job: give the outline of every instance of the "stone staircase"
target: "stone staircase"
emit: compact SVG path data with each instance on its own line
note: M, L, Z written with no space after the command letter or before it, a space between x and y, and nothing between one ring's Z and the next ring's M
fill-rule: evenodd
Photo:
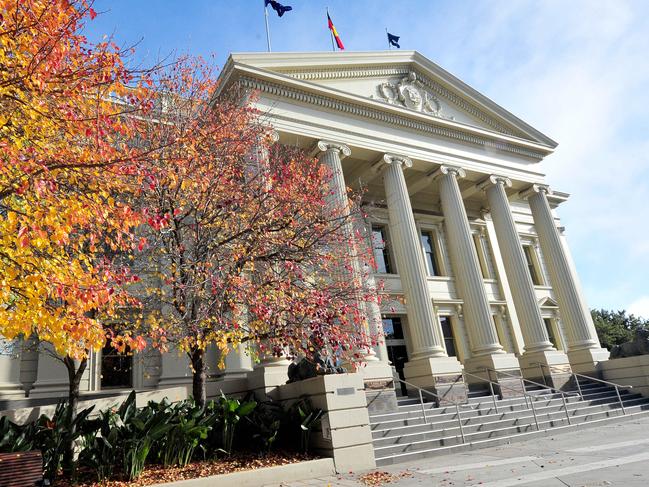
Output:
M626 418L649 413L649 399L627 391L619 390L624 410L620 405L615 387L585 379L578 379L583 399L574 388L564 401L560 393L538 386L527 387L527 392L531 397L525 396L496 400L485 392L470 393L468 401L459 406L460 421L458 421L458 409L455 405L438 407L432 402L419 403L419 399L400 398L397 412L371 415L370 419L376 463L380 466L470 449L486 447L529 438L535 435L545 434L578 427L595 426L603 421ZM534 400L534 409L530 406Z

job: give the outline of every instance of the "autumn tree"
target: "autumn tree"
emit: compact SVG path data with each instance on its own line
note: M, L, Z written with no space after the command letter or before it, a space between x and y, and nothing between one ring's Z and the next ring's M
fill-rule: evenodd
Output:
M144 155L141 148L130 143L138 118L131 116L136 111L140 115L150 107L148 90L143 89L147 74L129 69L126 64L128 53L108 41L92 45L80 33L84 22L96 17L91 3L84 0L0 0L0 334L9 339L34 336L51 343L67 368L70 381L69 399L73 416L79 395L79 385L90 351L102 349L108 333L118 346L143 347L144 341L133 334L106 329L106 317L117 315L117 307L129 305L131 298L122 291L122 284L134 280L127 270L114 268L112 257L132 247L132 229L139 221L139 215L126 204L123 196L139 186L137 157Z
M262 117L247 105L241 93L223 94L214 100L215 82L206 64L189 60L178 65L156 87L161 94L159 115L151 119L143 139L157 146L169 146L148 162L140 205L147 214L146 224L141 229L140 252L136 259L144 279L138 295L158 329L166 329L168 339L188 354L193 370L193 395L200 404L205 402L205 349L213 343L224 353L244 342L252 354L266 355L310 356L316 351L339 360L355 361L360 350L369 347L364 305L377 297L366 291L358 280L348 278L356 259L365 260L366 256L355 252L360 233L341 231L359 217L357 201L350 197L351 212L328 208L330 172L306 153L277 144L271 146L269 130L258 122Z

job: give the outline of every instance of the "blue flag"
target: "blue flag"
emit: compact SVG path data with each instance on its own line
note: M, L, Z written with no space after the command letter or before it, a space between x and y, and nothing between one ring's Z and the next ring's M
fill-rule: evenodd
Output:
M285 6L274 0L265 0L265 7L266 7L270 4L274 11L275 10L279 17L281 17L287 12L292 10L292 6Z
M394 34L387 33L388 40L390 45L400 48L400 46L398 42L400 38L400 36L392 35Z

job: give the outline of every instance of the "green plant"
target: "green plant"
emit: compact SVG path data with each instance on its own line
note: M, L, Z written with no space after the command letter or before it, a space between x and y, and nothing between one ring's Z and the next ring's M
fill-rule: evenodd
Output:
M324 413L322 409L314 408L308 398L304 398L290 406L288 414L291 419L291 423L299 425L299 435L300 451L304 452L308 452L311 432L314 426L320 422Z
M281 437L281 425L286 422L286 413L281 405L271 401L259 402L257 407L245 418L245 434L246 438L251 438L258 448L268 453Z
M0 417L0 452L5 453L30 451L34 449L35 433L36 428L34 422L24 426L18 425L12 422L6 417Z
M188 400L169 407L170 421L173 425L168 434L161 438L158 444L158 454L159 458L165 466L177 465L184 466L190 462L196 449L203 445L213 427L219 420L219 414L212 409L202 408L192 400Z
M88 467L96 473L99 482L109 479L113 474L116 466L120 459L120 433L119 424L121 420L119 416L112 410L101 411L98 419L88 421L95 427L88 427L83 437L82 448L79 457L79 463L84 466Z
M222 392L216 404L221 416L220 433L220 448L229 455L232 451L232 446L237 425L242 418L250 414L256 408L257 403L253 400L241 402L237 399L228 399Z

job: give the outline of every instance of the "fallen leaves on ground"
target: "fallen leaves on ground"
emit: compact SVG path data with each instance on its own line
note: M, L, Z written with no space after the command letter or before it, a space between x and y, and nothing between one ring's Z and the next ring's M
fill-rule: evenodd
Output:
M360 476L358 480L364 484L371 487L379 487L385 484L397 481L402 478L407 477L411 477L412 473L407 471L394 474L388 472L382 471L374 471Z
M246 470L250 470L296 463L315 459L316 457L310 455L302 454L269 453L263 456L255 455L238 455L220 459L192 463L184 467L165 467L161 465L151 465L147 467L139 478L132 481L124 480L113 480L101 483L89 478L91 474L87 472L81 472L80 479L77 483L72 484L65 480L57 481L57 485L64 487L88 487L100 485L104 487L135 487L148 486L156 484L231 473Z

